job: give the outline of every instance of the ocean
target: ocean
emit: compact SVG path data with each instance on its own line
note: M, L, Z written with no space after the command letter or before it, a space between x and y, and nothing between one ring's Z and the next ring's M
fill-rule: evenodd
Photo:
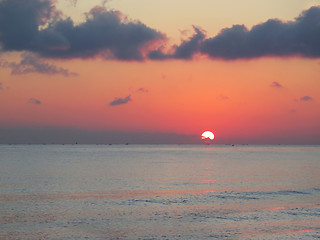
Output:
M290 239L320 239L320 146L250 146L198 145L0 145L0 239L121 239L125 240L144 239Z

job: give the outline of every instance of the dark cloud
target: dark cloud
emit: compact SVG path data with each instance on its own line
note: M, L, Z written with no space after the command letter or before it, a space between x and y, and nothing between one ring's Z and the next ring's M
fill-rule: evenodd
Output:
M73 72L69 72L69 70L53 65L43 62L43 60L37 56L31 53L23 53L21 56L22 58L19 63L13 62L1 61L0 59L0 67L6 68L10 68L11 70L11 74L16 75L32 73L36 73L52 75L60 74L65 76L66 77L73 76L77 76L78 74Z
M201 43L205 37L205 35L201 29L196 27L194 27L195 33L189 40L185 41L182 42L181 45L175 47L175 51L173 55L174 58L183 59L191 59L193 56L193 54L199 51L201 44Z
M309 101L313 100L313 98L309 96L304 96L300 98L300 101Z
M187 40L182 42L180 45L177 45L173 46L173 53L169 54L163 53L162 49L160 48L149 53L148 56L151 59L157 60L174 59L191 59L195 53L199 52L202 43L205 37L204 31L197 27L194 27L195 34Z
M278 82L275 81L271 83L270 86L270 87L277 88L283 88L283 86Z
M164 38L164 35L155 30L150 28L139 22L128 22L118 11L108 11L103 7L95 7L86 15L86 21L77 25L69 18L63 20L60 14L55 8L52 0L4 0L0 2L0 42L2 46L2 51L20 51L22 50L34 52L46 57L67 58L72 58L77 57L82 58L91 57L99 55L108 58L115 58L123 60L141 60L144 58L143 53L150 43Z
M1 81L0 84L0 90L3 90L3 85Z
M6 51L15 50L31 50L39 48L37 38L39 31L39 27L45 25L49 20L52 16L55 10L53 3L49 0L2 0L0 3L0 41L2 46L2 50Z
M207 39L204 41L201 49L202 53L207 54L213 58L233 59L246 58L255 58L265 56L290 56L299 55L305 57L320 57L320 7L313 7L304 12L293 21L285 22L273 19L261 24L254 26L250 31L243 25L235 25L231 28L224 29L215 37Z
M320 58L320 7L312 7L304 12L293 21L284 22L276 19L271 19L249 29L243 25L235 25L230 28L226 28L214 37L206 38L205 32L198 27L194 27L195 34L180 44L173 47L166 53L163 46L153 51L156 42L167 39L163 34L137 21L129 21L117 11L107 10L102 6L93 8L86 16L86 21L76 24L69 18L63 18L61 12L57 11L54 5L54 0L0 0L0 39L1 51L27 51L36 53L43 57L54 58L83 58L99 56L108 59L131 60L143 60L146 56L154 60L177 59L191 59L195 54L200 53L207 55L212 58L218 58L230 60L235 59L247 59L268 56L299 56L311 58ZM71 0L74 4L78 1Z
M207 55L212 58L219 58L228 60L237 59L247 59L268 56L299 56L311 58L316 58L320 57L320 7L312 7L305 11L293 21L285 22L275 19L271 19L255 26L250 30L243 25L235 25L230 28L223 29L217 36L210 38L205 38L204 32L198 28L194 28L196 32L188 41L184 41L178 46L173 47L173 53L165 53L162 48L152 51L148 55L150 59L156 59L160 60L171 59L190 59L195 54L199 52Z
M36 104L37 105L41 104L41 101L37 99L33 98L30 98L28 101L28 103L32 104Z
M136 90L138 91L137 92L147 93L150 91L148 89L144 88L140 88Z
M128 103L128 102L132 101L131 96L131 95L126 96L128 97L122 98L117 98L117 96L114 100L109 103L110 106L114 106Z

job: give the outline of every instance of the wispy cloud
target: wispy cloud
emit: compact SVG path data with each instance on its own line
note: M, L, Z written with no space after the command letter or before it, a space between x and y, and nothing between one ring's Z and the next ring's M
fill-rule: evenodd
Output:
M5 68L9 68L11 69L11 73L12 75L16 75L32 73L38 73L42 74L55 75L59 74L64 76L66 77L73 76L77 76L78 74L70 71L64 68L55 66L56 65L49 64L45 62L40 58L34 54L30 53L25 53L21 54L22 58L19 63L0 60L0 67Z
M132 95L129 95L123 98L113 98L115 99L108 104L111 106L115 106L119 105L126 104L131 101L132 101L131 96Z
M282 85L278 82L275 81L271 83L270 86L270 87L275 88L283 88L283 85Z
M220 93L219 97L216 98L221 101L229 100L230 98L228 96L221 94Z
M0 91L4 90L2 91L6 90L9 90L11 88L9 87L2 82L0 82Z
M41 101L37 99L33 98L30 98L28 101L29 105L30 104L40 105L41 103Z
M138 91L136 92L147 93L150 91L148 89L144 88L140 88L136 90Z

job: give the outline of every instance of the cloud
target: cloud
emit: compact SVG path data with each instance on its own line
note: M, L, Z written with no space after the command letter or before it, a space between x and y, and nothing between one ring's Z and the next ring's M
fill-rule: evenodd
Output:
M172 49L173 53L164 53L162 49L162 48L149 52L148 57L151 59L155 60L176 59L192 59L192 58L195 53L199 52L201 45L205 37L204 31L198 27L193 26L195 33L195 34L187 40L183 41L180 45L176 45L172 47Z
M191 59L193 56L193 54L199 51L201 44L202 41L205 37L204 31L199 28L194 26L193 28L194 28L195 33L189 40L185 41L183 41L180 45L175 47L175 52L174 50L173 56L174 58L183 59Z
M132 101L131 96L131 95L126 96L128 97L122 98L114 98L114 100L109 103L110 106L114 106L128 103L128 102Z
M229 28L222 29L219 34L213 37L206 37L205 31L198 27L193 27L195 32L193 36L177 45L172 46L168 52L164 52L165 46L155 47L166 40L166 36L158 31L149 27L138 21L130 21L118 11L108 10L104 7L105 1L103 1L103 6L97 6L87 13L85 21L76 25L71 18L65 18L62 13L55 8L55 0L0 0L0 39L1 51L29 51L48 58L86 58L99 56L106 59L133 60L141 61L147 58L155 60L178 59L190 60L196 54L202 54L214 59L224 59L228 60L257 58L268 56L298 56L310 58L320 58L320 7L313 7L303 12L295 20L286 22L276 19L271 19L263 23L256 25L250 29L243 25L235 25ZM69 0L76 4L77 0Z
M138 91L136 92L148 93L149 91L149 90L144 88L140 88L136 90Z
M39 47L39 43L37 38L39 34L39 27L47 24L49 20L53 15L55 11L54 3L49 0L2 0L0 3L0 41L2 46L2 50L5 51L15 50L19 51L26 50L31 50L35 49Z
M293 56L298 55L311 58L320 57L320 7L312 7L305 11L298 17L294 21L284 22L274 19L269 20L264 23L256 25L250 31L243 25L234 25L233 27L224 29L215 37L207 39L204 41L201 49L202 53L209 55L212 58L234 59L245 58L256 58L266 56Z
M270 86L270 87L277 88L283 88L283 86L278 82L275 81L271 83Z
M3 85L1 81L0 84L0 90L3 90Z
M0 67L6 68L10 68L11 69L11 73L12 75L16 75L32 73L38 73L42 74L55 75L60 74L65 76L66 77L73 76L77 76L78 74L73 72L69 72L69 70L53 65L43 62L43 60L34 54L30 53L24 53L20 55L22 58L19 63L13 62L1 61L0 59Z
M30 51L49 58L83 58L99 56L106 58L114 58L122 60L141 60L144 58L143 53L150 44L161 39L165 39L164 35L157 31L148 27L140 22L130 22L117 11L109 11L102 7L94 7L86 16L86 21L76 25L70 18L62 19L62 13L55 9L53 0L4 0L0 2L0 43L2 46L2 51Z
M230 98L229 97L222 94L220 94L219 97L216 98L221 101L229 100Z
M311 101L314 99L312 97L308 96L304 96L300 98L300 101Z
M163 51L164 47L151 51L148 55L150 59L158 60L173 59L191 59L193 55L199 52L213 59L223 59L227 60L256 58L268 56L277 56L281 57L288 56L300 56L308 58L320 58L320 6L314 7L302 12L294 21L285 22L275 19L271 19L263 23L256 25L249 30L245 25L234 25L230 28L222 29L219 34L214 37L206 38L204 31L194 26L195 33L188 41L184 41L179 45L173 47L173 53L166 53Z
M37 99L33 98L30 98L28 101L28 103L38 105L42 104L41 103L41 101Z

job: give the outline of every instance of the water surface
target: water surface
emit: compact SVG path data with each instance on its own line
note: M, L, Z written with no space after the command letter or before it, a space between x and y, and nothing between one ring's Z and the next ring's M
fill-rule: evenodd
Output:
M320 146L247 146L153 145L30 145L0 145L0 239L7 239L315 239L320 237Z

